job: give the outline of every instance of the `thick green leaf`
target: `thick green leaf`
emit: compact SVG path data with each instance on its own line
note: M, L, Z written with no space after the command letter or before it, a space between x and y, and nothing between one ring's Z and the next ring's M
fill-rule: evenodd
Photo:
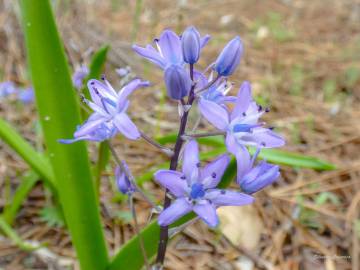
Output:
M130 240L122 247L108 267L107 270L121 270L125 269L138 270L142 269L144 262L141 251L139 243L139 238L136 236ZM153 257L156 252L159 239L160 228L156 221L157 220L153 221L142 230L141 233L143 239L146 252L149 258Z
M315 157L305 155L297 153L294 153L277 149L264 149L260 152L259 157L261 158L277 164L281 164L296 167L300 167L313 169L318 170L333 170L337 167L333 164ZM214 137L198 138L199 143L206 145L217 147L220 151L226 152L224 141L222 136L212 136ZM172 134L157 139L158 142L162 144L171 143L175 142L176 138L176 134ZM253 153L255 152L255 148L250 148L250 152Z
M28 174L23 177L12 198L5 206L4 209L3 214L2 214L5 221L10 225L12 225L18 212L18 211L28 194L35 185L40 179L38 175L33 171L30 171Z
M57 187L67 223L80 264L82 270L104 270L108 264L107 251L103 233L100 218L86 147L84 142L80 142L69 145L58 144L59 139L72 137L77 125L81 123L80 118L79 102L72 85L69 69L62 44L57 31L49 0L36 1L30 0L20 0L23 29L25 33L25 42L31 75L35 91L36 101L47 149L55 176L55 182Z
M38 174L54 188L54 177L53 172L51 166L46 158L35 150L12 126L2 119L0 117L0 138L14 150L21 157L31 166L34 171L38 173Z

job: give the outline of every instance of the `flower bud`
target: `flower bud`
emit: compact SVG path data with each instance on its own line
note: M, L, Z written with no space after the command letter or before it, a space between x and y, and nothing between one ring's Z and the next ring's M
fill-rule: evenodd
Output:
M120 166L117 166L115 170L115 177L117 186L119 191L124 194L128 194L133 192L136 190L134 186L130 181L123 170L121 170ZM123 163L124 167L128 170L127 164L124 161Z
M193 64L197 62L199 58L200 54L201 45L200 42L200 35L196 28L192 26L186 29L182 35L181 39L181 43L183 58L185 62L189 64Z
M219 75L224 76L228 76L232 74L240 63L241 56L243 52L243 46L241 40L239 36L237 36L229 42L222 51L218 57L215 63L214 69L218 72Z
M250 194L254 193L260 190L273 183L280 175L279 170L279 166L270 164L264 161L253 168L240 179L237 180L243 192Z
M176 65L169 65L165 70L164 77L165 83L167 90L168 96L173 99L178 100L188 95L191 87L192 82L189 74L182 66Z

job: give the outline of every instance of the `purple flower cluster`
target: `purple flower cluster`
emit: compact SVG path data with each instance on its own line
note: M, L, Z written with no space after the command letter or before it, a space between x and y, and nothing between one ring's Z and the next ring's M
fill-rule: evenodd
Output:
M251 195L274 182L280 175L278 166L263 161L254 164L262 148L282 147L285 140L260 120L261 116L269 111L256 103L252 97L250 82L243 82L236 96L227 96L233 85L227 78L233 74L240 63L243 52L243 43L238 35L228 42L215 61L202 71L196 69L195 65L199 60L203 48L208 42L211 36L207 35L202 37L195 27L189 27L179 36L171 30L165 30L154 42L155 47L149 44L145 47L133 46L134 51L163 70L164 80L169 98L179 101L181 107L179 135L174 150L168 149L167 153L173 153L170 169L157 171L154 175L155 181L170 192L173 203L162 211L158 219L159 226L167 226L193 210L208 226L215 227L218 223L216 208L223 206L235 205L239 206L252 203L254 199ZM137 88L148 86L149 82L138 79L133 80L117 92L104 77L101 81L91 79L87 84L92 100L83 100L93 111L88 120L75 131L73 139L60 141L64 143L72 143L80 140L101 141L110 139L119 133L132 140L136 140L141 136L149 142L149 137L140 132L126 113L130 103L129 96ZM228 151L203 167L200 167L199 156L199 148L194 136L186 133L187 116L190 110L196 103L202 116L217 129L216 134L223 134L225 138L224 143ZM118 189L126 195L140 190L127 178L130 174L126 163L118 163L115 173ZM236 182L239 188L235 190L217 188L230 161L232 155L237 159L237 173ZM88 71L83 68L76 73L73 78L74 84L79 88ZM257 151L252 157L248 151L248 147L254 147ZM182 152L182 171L176 171L176 164L181 161ZM123 77L127 74L124 69L116 71ZM165 148L154 141L152 144L163 150ZM191 138L185 143L184 138Z
M226 78L233 74L240 62L243 51L243 46L240 37L236 36L226 45L214 63L205 70L213 69L208 79L204 73L193 68L199 59L202 48L206 45L210 38L207 34L203 39L194 27L188 27L180 37L170 30L165 30L158 39L154 40L157 50L152 45L148 45L144 48L134 45L133 49L140 55L152 62L164 70L164 81L170 98L177 100L182 100L187 97L195 96L202 116L221 132L225 134L225 144L229 153L233 154L237 161L237 182L244 193L231 190L222 190L216 188L230 160L227 154L221 156L203 168L199 168L198 151L197 143L193 140L185 145L182 172L171 170L161 170L155 173L155 180L170 192L176 198L173 204L162 212L159 217L159 225L164 226L169 225L188 212L193 211L210 226L216 226L218 222L216 207L230 205L244 205L252 202L254 198L243 193L251 194L258 191L275 181L279 176L279 167L263 161L256 165L254 163L260 150L264 148L280 147L284 145L284 139L265 126L264 122L259 121L260 117L268 111L254 101L251 94L251 86L249 82L244 82L241 86L236 97L227 95L232 86ZM258 150L255 155L251 157L246 146L253 146ZM228 106L229 102L234 105L232 111ZM189 101L187 105L193 105Z

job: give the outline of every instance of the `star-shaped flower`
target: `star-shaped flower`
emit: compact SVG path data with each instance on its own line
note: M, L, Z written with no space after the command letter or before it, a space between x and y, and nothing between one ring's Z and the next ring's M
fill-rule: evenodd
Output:
M155 180L165 188L167 188L177 199L159 215L158 221L159 225L164 226L171 224L184 215L193 211L205 222L211 227L215 227L218 223L218 217L216 213L216 208L220 206L237 205L239 206L249 204L253 202L253 197L236 191L216 188L220 181L229 163L230 159L227 154L222 155L207 165L203 168L199 168L199 153L197 141L193 140L187 143L184 150L184 155L182 168L182 172L170 170L160 170L155 173Z
M140 132L132 121L128 116L126 112L130 102L128 99L129 95L135 90L140 87L148 86L149 82L136 79L132 81L117 92L114 89L105 78L103 82L93 79L88 82L88 86L92 101L84 100L94 112L84 124L78 128L74 134L74 139L68 140L61 140L62 143L71 143L75 141L84 140L102 141L111 138L117 133L121 133L129 139L134 140L138 139L140 136Z
M229 152L235 155L246 146L254 146L258 148L270 148L283 146L285 143L284 139L269 128L264 127L264 123L259 123L258 120L266 111L253 100L251 94L251 88L250 83L244 82L240 87L234 109L231 113L224 107L214 102L208 100L202 99L199 100L199 105L200 111L204 118L208 120L213 125L220 130L226 132L226 138L225 142Z

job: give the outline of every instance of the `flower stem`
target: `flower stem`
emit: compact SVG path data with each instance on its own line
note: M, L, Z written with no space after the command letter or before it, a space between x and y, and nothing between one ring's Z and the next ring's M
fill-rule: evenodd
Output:
M158 143L141 131L140 130L141 137L147 142L155 147L159 149L164 153L170 157L175 153L171 150L171 149L164 146Z
M181 150L184 141L182 137L185 133L188 117L190 110L186 110L181 117L179 129L174 149L174 154L171 158L169 169L172 170L176 170L178 163ZM164 262L169 235L168 230L168 226L161 226L160 231L160 238L158 246L158 250L156 260L156 264L160 269ZM188 100L186 104L191 106L195 99L195 95L194 91L195 85L194 83L190 91ZM171 205L171 199L167 196L168 190L165 191L163 208L165 209ZM190 68L194 68L191 65Z

